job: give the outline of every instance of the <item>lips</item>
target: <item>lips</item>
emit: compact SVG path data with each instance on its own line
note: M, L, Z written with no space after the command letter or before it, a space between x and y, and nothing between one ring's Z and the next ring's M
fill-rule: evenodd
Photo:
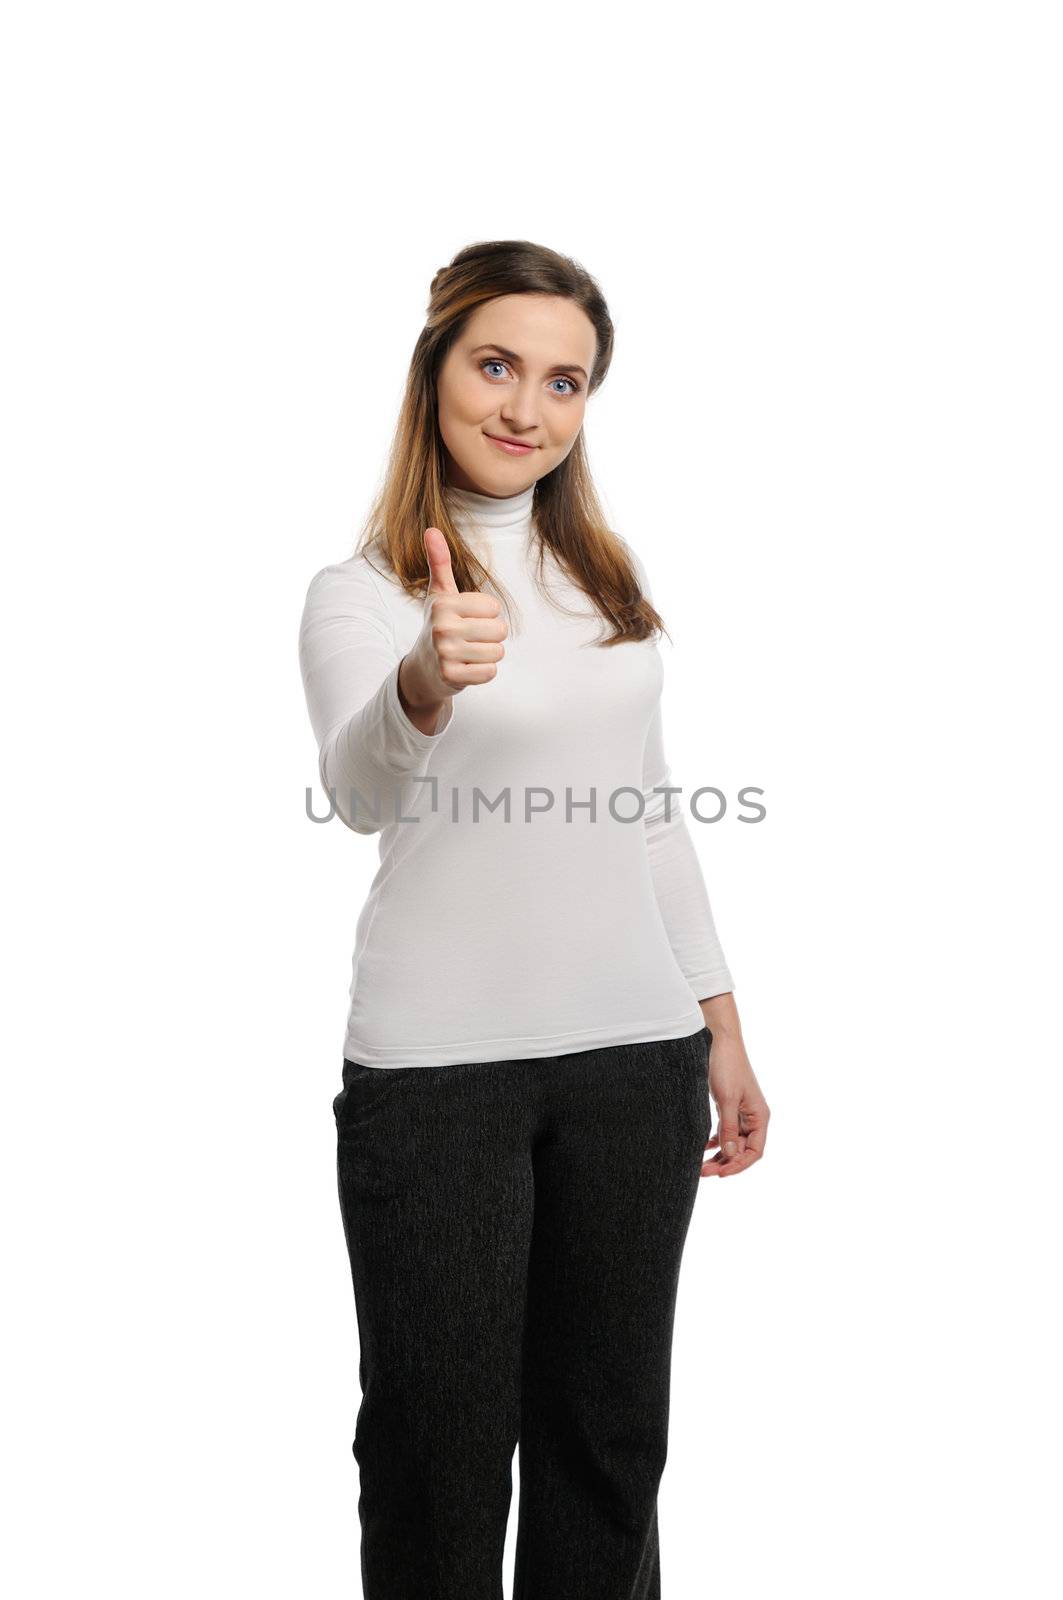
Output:
M486 437L500 448L513 455L530 453L536 446L507 438L492 435L488 433Z

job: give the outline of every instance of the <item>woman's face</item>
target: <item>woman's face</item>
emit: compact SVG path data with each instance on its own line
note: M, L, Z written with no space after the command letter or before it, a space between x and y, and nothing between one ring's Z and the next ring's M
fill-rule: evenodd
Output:
M596 356L596 335L591 321L575 302L556 295L516 294L500 297L477 308L445 358L436 381L439 424L445 449L447 482L451 486L498 497L514 496L557 467L574 445L584 418L588 382ZM493 440L513 440L530 448L509 451Z

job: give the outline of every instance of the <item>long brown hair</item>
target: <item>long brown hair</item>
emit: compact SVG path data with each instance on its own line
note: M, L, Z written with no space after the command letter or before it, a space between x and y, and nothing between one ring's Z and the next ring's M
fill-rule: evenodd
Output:
M475 309L500 296L527 293L555 295L575 301L590 319L597 335L597 353L587 392L592 395L603 383L613 357L613 324L598 284L577 261L529 241L479 241L463 248L432 279L425 325L416 343L384 477L359 538L356 553L378 553L409 595L425 597L430 576L423 541L424 529L437 526L447 538L455 580L460 591L495 590L507 611L510 604L504 589L463 540L446 503L445 453L438 424L436 381L442 362ZM569 578L614 630L595 643L605 646L645 639L667 631L658 612L642 593L636 568L624 540L608 528L592 482L582 428L571 451L557 467L536 482L532 505L533 527L539 542L539 571L548 548Z

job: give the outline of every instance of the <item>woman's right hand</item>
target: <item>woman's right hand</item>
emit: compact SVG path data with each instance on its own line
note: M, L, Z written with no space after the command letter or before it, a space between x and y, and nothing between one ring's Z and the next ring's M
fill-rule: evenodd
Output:
M501 603L496 597L472 591L459 592L454 578L448 543L441 530L430 526L423 537L431 575L424 608L424 620L419 637L400 665L399 684L408 712L434 725L447 700L469 686L489 682L496 676L497 663L505 654L502 642L509 630L501 615Z

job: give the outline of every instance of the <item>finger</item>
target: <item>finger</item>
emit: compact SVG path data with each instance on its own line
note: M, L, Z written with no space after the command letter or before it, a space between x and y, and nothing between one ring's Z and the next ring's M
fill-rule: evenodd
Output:
M467 599L487 599L491 597L474 595L469 597L459 594L458 598L460 609L460 634L466 641L485 643L500 643L509 635L505 623L491 615L471 614L465 610Z
M722 1156L729 1159L738 1156L744 1146L744 1141L739 1124L739 1101L729 1102L719 1105L718 1145Z
M770 1113L766 1103L759 1096L746 1102L741 1113L741 1121L744 1132L744 1145L746 1150L753 1149L758 1155L763 1154L767 1135Z
M430 572L429 593L443 593L456 595L459 591L453 573L449 546L445 537L439 528L429 527L424 534L424 541Z
M745 1150L728 1155L720 1150L702 1166L702 1176L712 1175L729 1176L746 1169L762 1157L767 1130L765 1121L749 1129L744 1138ZM718 1139L715 1135L709 1142L710 1146L718 1144Z
M766 1136L766 1127L760 1127L747 1134L745 1144L745 1155L748 1159L746 1165L760 1158L764 1152Z
M743 1155L736 1154L728 1156L718 1151L706 1160L702 1169L703 1175L729 1175L733 1172L739 1170L756 1159L754 1153L750 1151Z
M500 601L492 594L476 591L460 591L457 596L457 611L463 617L470 617L480 619L495 619L500 617L502 609ZM500 625L505 629L505 622Z
M745 1170L759 1159L758 1155L750 1150L744 1155L725 1160L718 1154L702 1165L701 1176L715 1176L724 1177L733 1175L738 1172Z
M504 646L496 642L480 642L458 637L440 643L436 648L440 660L447 660L463 663L497 663L505 654Z

